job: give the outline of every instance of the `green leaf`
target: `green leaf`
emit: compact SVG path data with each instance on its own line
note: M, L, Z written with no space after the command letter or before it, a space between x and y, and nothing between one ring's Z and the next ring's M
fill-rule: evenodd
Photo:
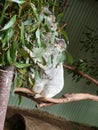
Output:
M3 40L2 41L2 47L3 49L12 37L14 33L13 30L14 29L9 29L6 34Z
M9 29L7 33L7 41L9 41L12 37L14 32L13 29Z
M25 43L24 40L25 42L24 37L24 25L22 21L21 28L21 40L23 45Z
M18 44L15 40L15 42L13 42L13 45L14 49L19 51L20 49Z
M17 62L13 64L18 68L25 68L30 66L31 64L19 63L18 64Z
M31 7L33 10L34 14L36 17L37 21L39 21L39 16L36 8L34 4L32 3L31 2Z
M73 58L71 54L67 51L66 50L66 54L68 62L72 65L73 63Z
M20 94L18 97L18 105L20 105L22 101L22 96Z
M58 22L60 22L63 16L63 13L59 13L57 17Z
M10 54L10 48L7 52L7 59L10 65L11 63L12 65L12 60Z
M7 42L6 43L7 36L5 36L5 37L2 41L1 39L2 43L2 48L4 48L6 46Z
M45 65L46 65L46 61L44 57L42 55L42 64Z
M36 32L36 36L39 47L41 46L40 33L39 27Z
M35 31L38 27L40 23L41 22L35 22L32 27L30 31L31 32Z
M9 5L9 2L7 0L3 2L5 3L4 4L2 12L0 18L0 27L3 23L5 18L5 12ZM0 0L2 1L4 0Z
M22 68L21 70L20 68L20 72L23 76L25 74L27 70L25 69L27 68Z
M28 58L28 53L22 48L21 48L17 51L19 51L20 55L26 58Z
M14 42L13 45L13 49L16 51L18 51L18 55L19 54L24 57L27 57L28 55L28 53L22 48L20 48L17 42Z
M4 67L6 63L5 62L5 56L3 52L1 59L2 57L2 64Z
M16 15L14 15L10 20L1 30L1 31L6 30L13 26L16 21Z
M25 79L24 75L19 72L16 78L17 84L18 87L22 87L23 85L24 79Z
M13 62L14 61L15 63L16 58L16 54L15 56L17 48L13 45L15 45L13 41L10 51L10 54Z
M35 84L31 81L33 80L29 77L28 79L31 86L32 85L33 86Z
M58 64L63 63L66 58L66 54L64 53L60 53L57 57L57 65L60 65Z
M68 45L69 43L69 39L66 32L64 30L60 30L60 32L65 38L67 42Z
M9 0L11 1L19 4L22 4L26 1L22 0Z

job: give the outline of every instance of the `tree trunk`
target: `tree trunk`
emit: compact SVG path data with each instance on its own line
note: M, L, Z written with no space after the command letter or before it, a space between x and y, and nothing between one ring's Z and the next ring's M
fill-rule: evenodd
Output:
M10 66L8 68L7 66L4 70L0 69L0 130L3 130L4 126L4 124L6 113L8 101L11 87L13 77L14 71L14 67Z

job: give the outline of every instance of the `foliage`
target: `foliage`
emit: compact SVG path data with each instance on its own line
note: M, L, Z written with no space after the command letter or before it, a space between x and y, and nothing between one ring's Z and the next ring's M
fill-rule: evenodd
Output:
M72 64L77 67L77 70L79 70L91 76L96 79L98 78L98 67L97 63L98 47L98 28L93 29L89 27L87 27L86 26L85 31L83 34L82 40L80 41L81 45L80 52L85 53L83 54L88 55L91 57L89 58L86 57L81 59L76 60L74 60L76 61ZM81 75L74 73L73 74L73 78L75 81L79 81L82 77ZM87 81L88 86L91 82L89 81Z
M81 48L82 51L89 52L90 51L92 53L98 53L98 28L93 29L87 26L85 30L83 40L80 41L82 45Z
M44 51L46 51L47 46L52 45L55 49L55 53L57 53L56 49L57 49L56 45L59 38L63 33L68 43L68 38L66 32L60 29L58 22L60 20L59 17L57 22L56 19L57 15L58 17L57 11L58 7L59 7L55 0L6 0L6 1L0 4L0 12L1 16L0 21L0 57L1 55L0 62L0 67L2 68L6 66L13 65L15 68L15 74L14 78L13 85L15 88L18 84L18 87L24 86L28 86L28 85L32 87L34 83L32 79L28 73L30 72L33 74L34 78L38 77L40 72L40 68L38 64L39 63L44 64L42 65L47 65L52 62L53 59L51 55L51 57L48 62L47 62L43 56ZM58 58L59 63L60 62L66 58L66 53L68 55L70 54L66 51L63 55L59 53L57 54L60 55ZM31 59L31 56L27 50L32 51L33 55ZM54 14L56 8L56 16L55 18ZM67 56L68 58L70 60L70 56ZM59 60L59 59L63 59L61 60Z

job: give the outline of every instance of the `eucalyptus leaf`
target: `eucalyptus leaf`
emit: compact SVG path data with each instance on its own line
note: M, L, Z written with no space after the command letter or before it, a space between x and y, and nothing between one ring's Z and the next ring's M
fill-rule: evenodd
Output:
M23 76L26 72L27 71L26 68L22 68L21 67L20 72Z
M17 42L13 42L13 46L14 50L15 50L19 51L20 49Z
M6 30L13 26L16 21L16 15L14 15L6 25L5 23L5 25L1 30L1 31Z
M2 41L1 39L2 43L2 48L4 48L6 46L7 42L6 43L7 36L5 36L5 37Z
M57 17L58 22L60 22L61 18L62 20L63 14L64 13L59 13Z
M2 25L5 17L5 12L6 10L9 6L9 2L6 0L4 4L3 10L1 14L0 15L1 15L0 18L0 25ZM0 0L2 1L4 0Z
M32 27L30 31L30 32L34 32L38 27L40 23L41 22L35 22Z
M21 39L23 45L25 43L24 36L24 25L22 21L21 26Z
M9 29L7 33L7 41L9 41L12 37L14 33L13 29Z
M22 0L9 0L11 1L19 4L22 4L26 1Z
M69 39L66 32L64 30L60 30L60 33L63 34L63 35L65 38L67 42L68 45L69 43Z
M73 58L71 54L67 51L66 50L66 54L68 62L72 65L73 63Z
M28 58L28 54L23 48L19 48L19 52L21 55L22 56L26 58L27 56Z
M18 97L18 105L20 105L22 101L22 96L20 94Z
M2 57L2 64L4 67L6 63L5 62L5 56L3 52L1 59Z
M2 47L3 49L12 37L14 33L13 30L14 29L8 29L7 34L6 32L5 36L2 41Z
M31 78L30 77L28 78L30 85L32 85L33 87L34 84Z
M60 65L58 64L63 63L66 58L66 54L65 53L62 53L58 54L56 61L57 59L57 65Z
M47 62L46 61L44 57L42 55L42 64L45 65L46 65Z
M41 41L40 36L40 32L39 27L36 32L36 36L37 40L39 46L41 46Z
M39 16L36 8L34 4L32 3L31 2L31 7L33 10L34 14L36 17L37 21L41 21L39 19Z
M12 60L10 54L10 48L7 52L7 59L10 65L11 63L12 65Z
M16 58L16 54L17 48L16 48L13 46L15 45L13 41L10 51L10 54L13 62L15 62Z
M25 79L24 74L23 76L20 72L17 77L17 86L20 87L23 85L23 80Z
M25 68L31 66L31 64L19 63L18 64L17 62L13 64L18 68Z

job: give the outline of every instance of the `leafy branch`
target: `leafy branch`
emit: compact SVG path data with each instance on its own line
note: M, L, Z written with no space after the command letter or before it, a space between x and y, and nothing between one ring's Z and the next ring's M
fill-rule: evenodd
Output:
M60 38L61 38L62 33L68 42L68 38L66 32L62 30L63 29L59 27L59 23L58 22L60 18L56 19L55 14L54 15L55 10L59 9L59 5L55 1L45 0L37 0L39 1L33 0L34 1L26 0L10 0L12 1L7 0L7 1L0 4L1 13L0 24L0 57L1 55L0 62L0 68L4 68L6 66L10 66L8 65L14 66L15 74L13 83L13 87L20 86L18 87L27 86L27 85L31 88L35 81L31 79L31 75L28 74L31 73L34 75L34 78L38 76L39 76L40 70L40 66L39 68L38 62L42 63L43 65L52 63L53 58L51 57L47 63L45 59L43 56L43 52L46 50L47 46L51 45L56 48L55 46L57 41L56 40ZM27 52L24 48L30 49L28 50L31 51L33 50L33 59L29 56ZM61 59L61 55L57 60L61 62L60 57ZM66 58L66 53L65 56Z
M97 85L98 85L98 81L87 74L80 70L79 70L74 66L69 66L65 64L64 65L63 64L64 68L72 71L75 73L80 75L90 81L96 84Z

